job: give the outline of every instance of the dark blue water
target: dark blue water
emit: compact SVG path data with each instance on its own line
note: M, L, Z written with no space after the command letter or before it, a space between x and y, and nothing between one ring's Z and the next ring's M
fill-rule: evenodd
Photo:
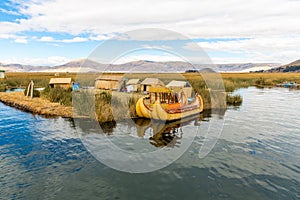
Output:
M282 88L268 89L249 88L236 91L244 97L243 105L237 108L230 107L225 113L217 115L215 114L201 122L200 129L206 129L211 119L224 120L224 128L213 150L203 159L198 158L199 146L203 139L201 134L197 136L194 142L181 158L167 167L154 172L143 174L131 174L114 170L100 163L87 151L78 136L78 131L75 130L72 120L60 118L52 119L32 115L4 105L0 103L0 199L300 199L300 102L300 91ZM111 136L122 138L118 132L126 125L119 123L112 130ZM155 148L160 148L152 144L147 139L145 144ZM135 136L136 141L141 139ZM183 136L189 134L183 132Z

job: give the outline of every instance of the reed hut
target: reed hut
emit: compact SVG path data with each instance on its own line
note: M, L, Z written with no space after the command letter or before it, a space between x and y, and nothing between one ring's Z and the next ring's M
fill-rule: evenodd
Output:
M4 70L0 70L0 79L4 79L5 77L5 71Z
M187 98L190 98L192 94L192 88L189 83L190 82L185 81L181 81L173 80L167 84L166 87L172 90L177 92L182 91L183 91Z
M126 88L125 87L124 81L122 76L110 75L100 75L95 81L95 88L98 89L111 90L118 91L122 91Z
M136 92L140 89L140 85L141 83L140 79L130 79L130 81L129 79L127 83L126 81L126 91L129 92Z
M165 85L160 79L156 78L146 78L143 82L142 80L141 87L141 91L143 92L147 92L147 94L150 90L150 87L153 86L165 86Z
M53 88L60 87L65 89L72 88L72 83L73 83L71 78L51 78L49 84L51 88Z

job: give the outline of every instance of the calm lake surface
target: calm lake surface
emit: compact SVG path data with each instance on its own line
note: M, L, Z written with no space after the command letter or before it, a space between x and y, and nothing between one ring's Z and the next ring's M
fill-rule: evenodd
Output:
M199 133L183 156L169 166L153 172L141 174L133 174L117 171L108 167L97 160L87 151L80 138L72 120L60 118L49 119L23 112L7 106L0 103L0 199L300 199L300 94L300 90L290 90L285 88L259 89L253 87L237 90L245 98L242 106L235 108L229 108L225 113L213 114L204 117L199 126ZM134 140L144 146L144 150L154 150L168 144L170 137L165 137L158 139L149 139L149 134L132 133L126 124L117 123L108 135L120 143L124 140L125 146L134 148ZM216 144L210 153L204 158L200 159L198 155L200 146L203 141L201 130L205 130L212 120L224 122L223 130ZM177 135L171 137L176 139L178 143L170 148L176 148L195 125L194 120L183 127L174 126L171 130L181 130L182 138ZM129 143L127 137L123 137L124 133L128 135L133 135Z

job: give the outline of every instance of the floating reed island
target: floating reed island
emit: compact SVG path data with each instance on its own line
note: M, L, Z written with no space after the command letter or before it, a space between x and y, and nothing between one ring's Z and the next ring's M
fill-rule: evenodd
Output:
M23 92L0 92L0 101L5 104L19 109L24 111L34 113L32 114L37 114L50 117L62 117L71 118L72 116L72 107L68 106L63 106L59 103L54 103L44 98L34 98L26 97Z
M165 86L173 90L179 87L184 89L187 96L189 96L192 89L203 98L203 110L218 109L224 109L229 105L240 105L242 102L242 97L232 92L242 87L255 86L273 87L286 81L300 83L300 73L225 73L221 74L222 81L224 85L224 91L214 91L207 89L206 84L204 80L199 79L199 74L190 73L150 74L145 73L137 74L123 74L119 73L103 74L90 74L86 73L78 74L67 73L56 76L52 73L6 73L5 79L0 79L0 89L4 91L10 88L25 88L32 79L34 82L34 87L42 87L46 89L36 93L40 97L32 98L25 97L22 92L14 92L10 93L6 92L0 93L0 101L6 104L32 113L46 116L79 117L86 115L91 118L95 118L100 122L107 122L127 118L134 118L138 117L136 110L136 104L139 99L148 95L152 85ZM80 85L80 89L76 93L72 92L72 83L75 79ZM72 105L75 109L76 113L72 113ZM186 85L187 81L191 87ZM92 87L92 90L87 89Z

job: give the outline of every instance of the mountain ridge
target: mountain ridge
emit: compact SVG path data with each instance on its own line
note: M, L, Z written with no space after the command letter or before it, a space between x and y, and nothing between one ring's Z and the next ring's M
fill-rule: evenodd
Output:
M281 67L273 68L268 70L262 71L265 72L269 72L273 73L280 72L300 72L300 59L297 60L292 62L288 64L280 66Z
M107 64L99 63L95 61L88 59L78 59L66 63L61 65L57 65L52 67L48 66L37 66L17 64L4 64L0 62L0 69L9 72L101 72L105 71L112 72L157 72L157 68L162 72L168 72L172 71L177 72L183 72L187 70L194 69L199 70L209 68L215 71L220 72L242 72L257 71L254 69L268 69L275 68L281 65L277 63L243 63L221 64L193 64L181 61L170 61L160 62L145 60L141 60L133 61L121 64Z

